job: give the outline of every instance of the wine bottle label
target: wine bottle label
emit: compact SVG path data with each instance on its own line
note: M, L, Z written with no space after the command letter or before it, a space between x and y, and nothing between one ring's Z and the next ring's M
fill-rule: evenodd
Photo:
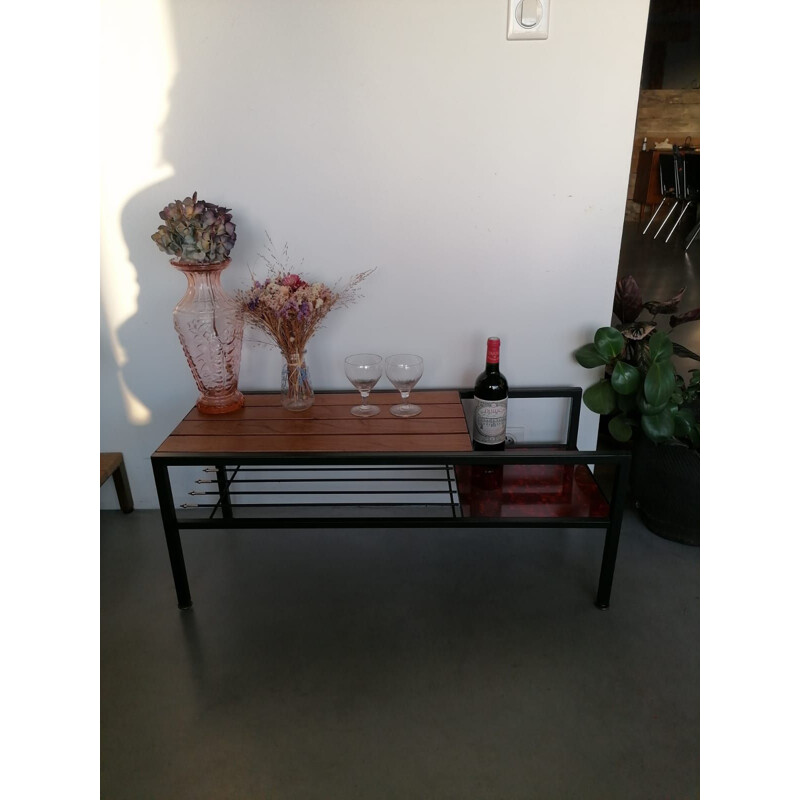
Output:
M475 397L473 434L473 438L476 442L486 445L494 445L504 442L506 437L507 398L500 400L485 400Z

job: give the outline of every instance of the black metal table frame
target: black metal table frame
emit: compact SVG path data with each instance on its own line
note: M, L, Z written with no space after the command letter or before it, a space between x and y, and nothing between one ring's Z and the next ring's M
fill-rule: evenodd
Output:
M582 390L578 387L531 388L510 390L509 398L564 398L570 400L566 443L540 446L533 450L512 448L500 451L393 453L236 453L153 453L151 460L179 609L187 610L192 604L180 535L180 529L287 528L442 527L593 528L606 530L599 580L595 603L598 608L608 608L618 548L630 466L630 453L619 451L577 451L577 437ZM323 468L333 466L340 468L426 466L448 468L458 465L512 465L581 465L613 468L613 481L608 499L609 515L604 517L469 517L370 516L281 518L267 517L236 517L229 491L232 478L227 471L249 466ZM207 519L179 519L175 507L169 472L170 466L209 466L216 472L220 499ZM458 390L462 401L473 397L472 390Z

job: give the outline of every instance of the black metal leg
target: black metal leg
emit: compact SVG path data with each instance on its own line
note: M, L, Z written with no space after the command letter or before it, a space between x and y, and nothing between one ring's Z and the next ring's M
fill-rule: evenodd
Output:
M598 608L603 609L608 608L610 603L610 596L618 547L620 532L619 526L611 525L607 531L606 535L599 584L595 604Z
M153 459L152 464L167 545L179 607L181 610L191 608L192 602L185 567L179 531L167 466Z
M600 609L608 608L610 603L610 596L616 561L629 476L630 456L625 454L617 467L611 503L610 523L606 534L599 582L595 604Z
M231 506L227 470L227 466L217 466L216 469L217 482L219 487L222 515L224 519L232 519L233 515Z

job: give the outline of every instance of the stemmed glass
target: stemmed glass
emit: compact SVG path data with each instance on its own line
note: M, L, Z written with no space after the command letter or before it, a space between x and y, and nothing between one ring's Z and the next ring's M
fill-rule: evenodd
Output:
M396 389L400 392L403 403L391 406L390 411L393 415L400 417L410 417L418 415L422 410L419 406L408 403L408 398L412 390L422 376L424 364L421 356L409 354L397 354L388 357L386 361L386 375Z
M345 360L345 369L347 377L355 388L360 392L362 399L361 406L354 406L350 409L350 413L359 417L368 417L378 414L380 410L379 406L367 404L369 393L383 374L383 366L381 356L374 354L357 354L348 356Z

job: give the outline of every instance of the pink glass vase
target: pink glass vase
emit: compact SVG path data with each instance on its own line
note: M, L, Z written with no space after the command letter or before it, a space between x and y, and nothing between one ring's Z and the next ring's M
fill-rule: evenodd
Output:
M230 264L230 258L222 262L202 265L171 261L172 265L186 276L188 284L186 293L174 309L173 315L174 325L200 393L196 407L206 414L222 414L234 411L244 406L244 397L238 388L243 328L243 316L240 308L221 286L221 272Z

